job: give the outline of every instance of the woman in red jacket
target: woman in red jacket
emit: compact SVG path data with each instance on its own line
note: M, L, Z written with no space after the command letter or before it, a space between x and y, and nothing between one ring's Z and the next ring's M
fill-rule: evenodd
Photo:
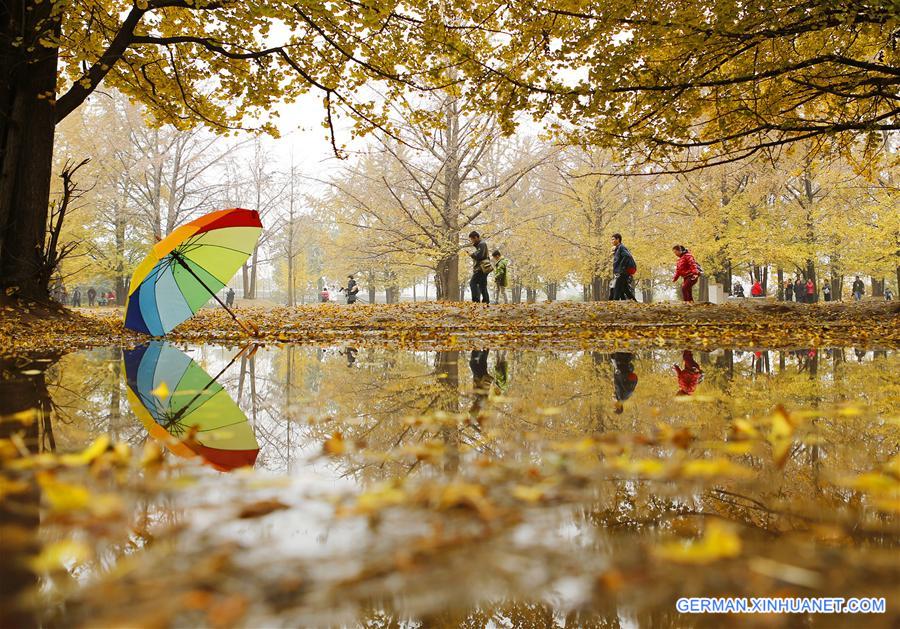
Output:
M764 291L760 283L757 279L752 286L751 291L751 297L764 297Z
M692 291L693 287L699 279L700 272L699 267L693 256L686 248L681 245L674 245L673 250L678 258L673 282L677 281L679 278L683 278L681 290L683 302L693 302Z

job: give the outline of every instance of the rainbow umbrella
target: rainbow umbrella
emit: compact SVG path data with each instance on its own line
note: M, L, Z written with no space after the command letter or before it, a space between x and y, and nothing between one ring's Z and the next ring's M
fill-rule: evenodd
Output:
M154 245L150 253L136 269L132 277L125 309L124 324L126 328L154 336L162 336L193 315L212 298L216 299L245 330L252 333L221 300L216 294L248 259L257 244L262 228L258 211L237 208L209 213L176 229L168 236Z
M215 468L224 471L255 464L259 449L259 445L245 415L215 378L211 378L194 360L168 342L153 341L132 350L124 350L123 357L127 386L127 396L132 409L153 437L163 442L169 450L181 457L190 458L198 455ZM219 376L242 355L243 350L221 371Z

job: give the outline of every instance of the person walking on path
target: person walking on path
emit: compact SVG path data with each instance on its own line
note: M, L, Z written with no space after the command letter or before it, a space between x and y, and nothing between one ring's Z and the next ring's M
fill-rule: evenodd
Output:
M681 294L683 302L693 302L692 290L699 278L700 273L698 264L687 248L681 245L676 245L672 248L677 258L675 274L673 278L673 282L677 282L679 278L683 278L681 289Z
M816 289L813 281L810 277L805 285L806 297L807 303L815 303L816 299Z
M865 291L864 283L862 281L857 275L852 285L852 293L855 301L860 301Z
M627 248L622 242L622 237L620 233L616 233L612 235L613 253L613 268L614 280L611 298L613 300L629 300L636 301L632 283L632 276L636 273L637 267L633 256Z
M90 287L87 292L88 304L89 307L94 307L97 293L93 287Z
M320 293L320 303L326 303L330 301L330 293L327 286L323 286L323 287Z
M470 244L476 249L470 256L473 261L473 273L470 282L470 286L473 302L488 304L490 303L488 288L488 274L493 270L493 266L489 258L487 242L481 238L477 231L472 231L469 235Z
M887 301L892 301L893 299L893 293L890 287L885 287L884 292L884 300Z
M790 280L786 280L784 289L785 295L785 301L790 302L794 300L794 288L793 284Z
M76 287L73 292L72 299L72 307L81 307L81 297L82 297L81 293L80 288Z
M831 289L830 285L827 281L823 287L822 291L823 295L824 302L831 302Z
M359 286L355 280L353 275L348 275L348 283L346 287L341 287L338 292L345 292L346 296L346 302L348 305L356 302L359 290Z
M507 291L508 281L508 259L502 256L499 250L495 250L492 255L494 267L494 296L493 301L495 304L500 303L500 299L505 304L509 303Z
M229 307L233 306L235 297L235 292L233 288L229 287L226 293L226 305Z

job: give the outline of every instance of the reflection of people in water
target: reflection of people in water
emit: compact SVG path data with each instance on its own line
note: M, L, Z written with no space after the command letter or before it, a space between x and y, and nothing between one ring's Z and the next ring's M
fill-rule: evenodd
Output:
M356 361L358 350L357 348L351 346L347 346L344 353L347 359L347 366L352 367Z
M623 403L632 396L638 382L638 377L634 370L633 359L633 354L625 352L616 352L611 355L614 366L613 377L616 403L615 404L615 413L621 414L624 408Z
M494 368L491 373L494 383L501 394L505 394L508 388L508 367L505 350L498 352Z
M682 357L683 366L673 365L677 375L679 387L678 395L692 395L696 389L698 383L702 381L703 376L703 372L699 365L694 359L691 350L683 350Z
M469 365L472 373L474 398L473 403L470 409L470 413L474 418L480 413L483 402L487 397L494 379L488 372L488 358L489 350L473 350L470 355Z
M473 377L473 382L476 390L480 389L487 391L494 379L488 372L488 360L489 350L472 350L469 362Z

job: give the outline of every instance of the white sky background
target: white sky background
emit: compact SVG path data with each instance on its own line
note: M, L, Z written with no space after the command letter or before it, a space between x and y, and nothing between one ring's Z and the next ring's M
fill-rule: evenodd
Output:
M264 140L278 160L276 170L289 171L292 153L294 164L302 175L322 178L326 172L338 169L347 161L335 158L329 138L329 131L321 125L325 117L325 112L321 96L317 89L302 96L296 103L284 104L278 108L279 117L277 126L282 137L277 139L269 138ZM346 143L349 148L360 150L365 144L365 140L358 140L350 146L352 123L345 119L335 120L338 145Z

